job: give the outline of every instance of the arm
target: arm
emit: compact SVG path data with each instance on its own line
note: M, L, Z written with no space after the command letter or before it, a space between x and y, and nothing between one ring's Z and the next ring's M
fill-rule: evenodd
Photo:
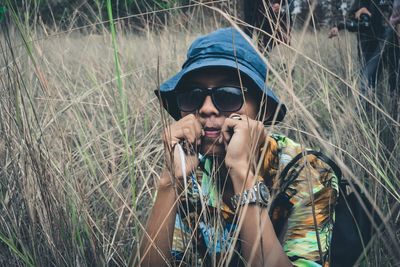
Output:
M371 17L371 15L372 15L370 11L371 9L370 4L371 0L356 0L354 3L353 8L352 8L354 11L354 17L357 19L359 19L362 14L366 14Z
M171 260L171 252L174 228L175 217L177 212L176 192L174 186L170 183L171 179L168 172L164 171L161 177L160 183L158 186L157 196L153 207L150 214L146 228L146 232L143 237L141 244L140 250L142 258L142 266L167 266L167 261Z
M285 253L276 235L266 207L261 207L257 205L249 205L242 207L239 211L239 218L241 246L243 256L246 260L249 266L265 266L272 267L277 266L281 267L288 266L293 266L288 257ZM252 188L252 182L247 185L239 183L234 183L235 193L241 193L243 188ZM232 181L244 181L243 177L232 177ZM251 181L255 180L251 174L247 180Z
M166 148L166 166L160 178L156 199L150 214L146 228L146 232L143 236L140 249L143 266L166 266L168 261L172 260L172 256L171 252L173 241L175 225L175 220L177 212L177 202L178 197L184 189L183 182L183 171L188 175L197 167L199 162L196 153L187 153L185 156L185 163L186 169L182 170L179 151L175 145L184 139L187 147L185 147L186 151L192 150L199 141L202 134L202 128L199 122L194 115L189 115L172 124L164 130L163 141Z
M270 5L273 12L277 14L281 11L281 8L283 8L282 5L281 1L277 0L273 0L275 1L271 1Z
M394 0L393 2L393 6L392 13L390 19L390 23L395 26L397 27L397 26L400 22L400 0ZM397 30L398 32L398 29ZM398 33L399 35L399 32Z
M344 20L343 12L341 9L343 2L344 1L331 1L330 3L330 7L328 12L328 16L331 27L337 27L338 23Z
M340 9L343 2L344 1L331 1L329 5L328 18L330 25L330 30L328 34L328 38L330 38L338 36L339 30L338 25L339 23L344 21L345 18L344 18L343 14Z
M263 124L258 121L252 120L247 117L242 115L242 120L226 119L222 131L227 153L225 159L225 164L230 171L229 175L232 181L235 194L241 193L245 190L253 187L255 180L253 164L257 159L252 151L258 151L258 148L262 146L266 139ZM255 205L243 206L238 212L239 236L240 235L242 255L249 266L258 266L279 267L292 266L277 237L274 230L266 208Z

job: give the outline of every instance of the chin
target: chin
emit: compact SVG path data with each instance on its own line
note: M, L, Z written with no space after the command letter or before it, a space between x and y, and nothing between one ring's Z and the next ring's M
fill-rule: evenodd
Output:
M225 154L225 148L223 144L217 144L217 143L215 139L209 139L207 138L206 140L202 140L202 145L200 151L201 154L209 156L224 156Z

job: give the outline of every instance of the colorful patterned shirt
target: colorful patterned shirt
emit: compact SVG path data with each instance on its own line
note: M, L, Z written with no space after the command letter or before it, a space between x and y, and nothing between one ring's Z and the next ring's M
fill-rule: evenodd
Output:
M312 155L305 156L290 169L283 182L279 177L282 170L293 158L306 149L283 135L273 135L267 138L260 176L264 181L276 197L270 210L270 217L277 235L286 254L295 266L329 266L329 248L334 222L334 209L338 195L338 180L334 173L328 165ZM221 192L224 185L218 185L212 174L216 173L212 158L203 158L201 162L201 167L187 181L189 190L185 190L180 199L180 204L176 218L173 242L172 254L176 262L182 266L213 266L222 261L229 262L229 266L246 266L240 252L240 241L236 242L236 238L240 239L237 230L237 214L225 204ZM284 183L289 177L296 177L288 184Z

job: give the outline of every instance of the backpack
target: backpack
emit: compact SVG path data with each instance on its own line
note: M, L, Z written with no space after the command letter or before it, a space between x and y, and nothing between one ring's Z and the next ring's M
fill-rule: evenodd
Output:
M301 164L300 159L308 155L313 155L328 165L335 174L338 179L339 185L339 195L335 209L335 219L330 246L330 266L335 267L342 267L353 266L361 255L364 249L370 240L376 229L382 222L374 212L374 207L357 186L350 187L348 181L342 178L342 172L335 162L320 151L306 150L296 156L285 166L280 175L280 181L283 183L280 191L272 203L269 214L273 214L275 206L286 206L290 210L290 197L284 192L287 188L297 177L299 173L291 172L292 168ZM275 231L279 232L283 226L283 221L276 226Z

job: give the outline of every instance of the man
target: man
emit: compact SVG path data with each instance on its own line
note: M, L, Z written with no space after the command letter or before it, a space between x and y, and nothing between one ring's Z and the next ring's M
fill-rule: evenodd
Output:
M400 35L400 0L394 0L393 3L392 13L390 19L390 24L395 28L398 40L399 44L400 43L399 39Z
M263 59L243 35L232 27L216 31L195 40L189 50L181 71L160 86L159 94L164 107L176 121L166 127L163 136L166 152L166 163L157 186L157 195L151 211L141 245L142 266L165 266L176 263L185 266L294 266L329 266L329 249L334 219L334 209L338 193L337 179L330 167L315 157L305 157L289 172L294 179L281 179L279 174L291 160L304 151L302 146L281 135L267 135L264 125L271 125L283 120L286 112L285 106L265 83L267 67Z
M328 22L328 25L330 25L330 30L328 34L329 38L331 38L337 36L339 32L339 25L343 23L345 20L348 13L348 7L349 5L348 0L342 0L338 1L334 0L330 0L327 5L328 9L326 14Z
M254 31L260 36L259 47L261 51L267 50L269 51L273 49L273 47L281 42L288 44L290 43L290 33L292 25L291 12L293 8L294 0L244 0L244 21L248 24L245 28L246 33L251 37Z
M399 52L400 52L395 32L392 26L388 24L388 20L391 10L392 1L360 0L358 4L358 9L355 13L355 18L358 19L364 14L371 17L371 27L370 31L364 33L360 33L359 40L360 49L365 65L362 73L363 83L361 88L365 94L376 87L378 79L382 72L382 68L386 68L388 72L389 82L389 89L394 99L399 87L399 83L398 79L399 75Z
M376 87L378 79L381 75L383 69L387 69L389 83L388 86L393 99L397 99L396 95L399 89L399 44L395 34L394 27L388 23L392 5L392 0L355 0L350 15L359 21L364 20L368 21L367 27L361 27L357 28L358 52L362 68L361 73L361 93L365 95L371 94ZM330 37L338 35L331 30Z

